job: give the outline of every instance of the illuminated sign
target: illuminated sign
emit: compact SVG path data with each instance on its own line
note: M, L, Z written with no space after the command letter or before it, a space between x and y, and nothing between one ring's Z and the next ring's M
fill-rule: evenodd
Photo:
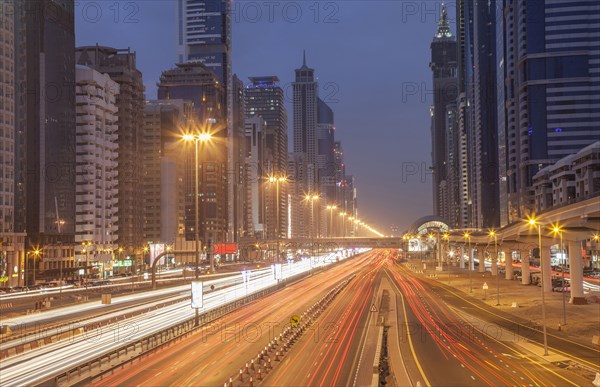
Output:
M199 309L203 307L203 282L201 281L192 281L191 284L191 296L192 301L191 306L194 309Z

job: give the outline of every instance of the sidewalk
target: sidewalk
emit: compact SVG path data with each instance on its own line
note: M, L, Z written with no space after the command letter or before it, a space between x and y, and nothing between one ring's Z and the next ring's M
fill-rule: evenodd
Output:
M497 306L497 278L489 272L479 273L477 268L471 273L472 279L472 293L470 293L470 283L468 270L451 266L450 277L445 265L442 272L436 271L433 262L427 262L427 270L420 270L424 264L419 260L410 260L407 264L416 266L418 272L422 271L422 276L431 278L437 274L437 280L445 285L449 285L463 292L465 296L469 296L484 302L505 312L538 324L542 324L541 287L533 285L522 285L520 281L505 279L502 273L500 277L499 286L500 306ZM600 302L589 303L600 299L600 292L585 292L584 295L588 301L588 305L573 305L569 303L570 293L565 294L566 317L567 325L563 321L563 294L559 292L550 292L545 294L546 315L547 327L554 330L558 330L560 325L560 332L555 333L578 339L583 343L591 346L593 336L600 336ZM487 290L482 289L485 282L489 286ZM517 307L512 307L515 302Z

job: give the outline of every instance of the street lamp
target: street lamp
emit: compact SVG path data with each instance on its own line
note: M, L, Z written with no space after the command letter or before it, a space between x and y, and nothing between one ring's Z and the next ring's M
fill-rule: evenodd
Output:
M495 252L496 277L497 277L496 283L497 291L497 302L496 306L500 306L499 289L499 277L500 279L499 270L498 253L497 236L497 232L494 230L490 230L488 235L494 238Z
M209 142L212 136L208 133L200 133L196 135L192 134L187 134L183 135L183 141L193 141L195 145L195 193L195 224L194 228L195 240L195 277L197 281L199 278L200 255L199 240L199 142ZM210 272L214 273L214 259L212 253L209 258L210 266ZM199 309L195 308L195 325L199 327Z
M544 266L542 260L542 245L541 226L540 222L536 219L532 217L528 219L529 226L537 226L538 236L538 245L540 257L541 282L542 304L542 312L543 328L544 350L544 356L548 355L547 339L546 322L545 294L544 287Z
M565 273L565 269L566 269L564 252L563 247L563 230L560 226L556 225L552 227L552 231L554 235L559 235L560 239L560 248L559 246L561 256L562 270L562 290L563 312L563 325L567 325L566 312L566 304Z
M310 235L313 236L314 224L314 201L318 200L321 197L317 194L308 194L306 195L305 196L305 200L310 201L311 207L311 231ZM317 239L319 235L318 229L317 232Z
M463 236L464 238L468 240L468 266L469 280L470 288L470 292L471 294L473 289L472 286L472 266L471 268L472 263L471 242L471 235L467 232L465 232Z
M140 263L140 268L137 270L141 272L137 275L141 274L142 269L145 263L146 252L147 253L149 252L149 248L148 246L144 246L142 250L143 253L141 262Z
M36 247L33 251L28 252L28 254L33 255L34 259L33 260L33 285L35 285L36 279L36 258L37 258L41 255L42 251L42 250ZM28 265L26 265L25 268L25 277L26 283L28 277L27 273L27 269Z
M336 208L337 210L337 205L327 205L326 209L330 211L330 218L329 233L328 233L330 238L334 236L333 233L333 212Z
M85 241L81 243L84 247L82 251L86 256L86 264L84 270L84 277L86 280L87 283L88 274L89 256L89 251L91 248L92 242L90 241Z
M338 215L342 217L342 230L341 235L344 239L346 237L345 220L347 213L346 212L342 212Z
M268 180L270 184L276 184L276 229L277 251L277 262L279 262L280 256L280 251L279 240L281 232L280 231L280 215L279 213L280 209L279 196L280 198L279 191L279 187L280 183L284 183L288 180L286 176L270 176Z

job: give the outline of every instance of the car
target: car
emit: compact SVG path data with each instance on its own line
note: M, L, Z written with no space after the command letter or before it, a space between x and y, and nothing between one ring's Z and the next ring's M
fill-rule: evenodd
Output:
M566 287L558 286L553 288L552 291L557 292L569 292L571 291L570 286L564 286Z

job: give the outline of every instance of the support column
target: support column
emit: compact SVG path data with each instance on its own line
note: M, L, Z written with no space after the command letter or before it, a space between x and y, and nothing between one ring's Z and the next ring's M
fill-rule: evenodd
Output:
M529 285L531 281L530 280L529 254L529 250L522 250L520 251L521 257L521 265L522 281L522 285Z
M465 250L464 246L461 246L460 251L460 269L464 269L465 267Z
M542 251L540 252L541 256L540 268L543 273L542 284L544 292L548 293L552 291L552 282L551 261L550 263L551 257L551 252L549 246L542 246Z
M479 256L479 261L478 272L480 273L484 273L485 271L485 251L480 251L478 248L477 253L478 258Z
M571 296L570 303L577 305L581 305L586 303L583 291L583 261L581 251L581 241L568 241L568 255L570 270L570 280Z
M505 276L506 280L513 280L514 271L513 269L513 265L512 250L503 250L505 259Z
M491 271L492 275L496 276L497 274L498 276L498 259L497 255L495 258L492 254ZM495 252L494 253L495 255Z

